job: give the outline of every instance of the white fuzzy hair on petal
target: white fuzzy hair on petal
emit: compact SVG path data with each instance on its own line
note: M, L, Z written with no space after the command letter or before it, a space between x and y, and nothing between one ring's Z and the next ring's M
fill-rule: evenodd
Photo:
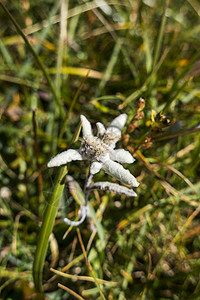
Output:
M104 190L119 194L124 195L131 197L135 197L138 195L133 190L126 187L122 186L118 184L113 183L105 181L106 182L97 182L93 184L90 188L91 189L97 189Z
M47 165L49 167L54 167L63 165L74 160L81 160L83 159L81 154L76 150L70 149L68 150L63 152L57 155L50 160Z
M82 115L80 116L82 123L83 137L86 138L89 136L93 136L91 124L90 123L84 115Z
M102 123L98 122L96 123L97 129L97 135L101 137L103 136L106 130L105 129L104 125Z
M102 167L102 163L97 162L93 162L90 167L90 173L94 175L94 174L98 173L101 169Z
M133 163L135 160L131 154L131 153L123 149L115 149L117 150L112 150L110 153L110 159L116 161L120 163Z
M104 163L103 164L102 169L107 173L111 175L122 182L126 184L130 185L134 187L138 187L139 185L139 184L136 179L129 171L129 170L124 169L120 164L111 160L109 160Z
M114 119L111 123L108 128L111 127L116 127L121 131L122 131L126 122L127 118L127 114L122 114L120 115Z

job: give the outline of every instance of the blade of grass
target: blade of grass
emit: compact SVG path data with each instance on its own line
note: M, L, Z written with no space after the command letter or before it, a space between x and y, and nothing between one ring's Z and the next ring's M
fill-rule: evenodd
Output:
M64 114L64 112L60 98L59 98L51 80L45 68L38 55L35 51L34 49L29 42L27 37L26 36L23 32L18 24L15 19L7 9L4 4L0 0L0 5L3 9L7 16L14 26L19 35L22 37L25 43L35 59L38 65L42 71L44 76L46 79L48 84L51 89L52 93L53 94L58 106L60 111L60 115L63 116Z
M152 139L153 142L156 142L164 140L176 138L177 137L186 135L191 134L198 132L200 132L200 128L194 128L196 129L191 129L178 132L173 134L167 135L161 137L155 138Z
M65 43L67 42L67 20L68 6L68 2L67 0L63 0L59 2L60 6L60 15L61 19L60 26L60 33L58 43L57 62L56 66L55 85L58 96L60 100L61 94L62 75L61 77L63 62L63 56ZM58 144L57 133L56 135L57 131L55 129L55 122L56 117L58 114L58 107L55 102L52 101L50 104L50 110L55 113L52 114L51 123L52 125L51 130L52 128L52 138L53 136L52 143L52 151L54 148L54 152L55 151Z
M33 268L33 276L35 287L37 291L42 292L42 275L44 263L48 247L49 241L49 237L52 231L57 212L59 204L60 199L62 195L64 187L63 179L67 173L67 168L66 166L61 168L58 174L55 182L55 186L51 197L49 202L46 207L44 214L43 222L40 231L34 259Z
M151 73L150 72L148 76L141 87L135 91L127 97L126 102L127 104L133 101L140 96L141 96L141 94L147 90L149 84L151 84L151 81L154 79L155 75L158 71L162 65L163 62L171 49L170 48L166 48L163 52L163 54L159 61L156 65L152 72Z
M145 213L153 208L154 207L150 204L147 205L142 208L138 210L132 214L127 218L123 220L117 225L117 229L120 230L125 227L135 219L139 217Z
M162 18L162 20L159 33L158 38L156 45L154 57L153 59L152 70L153 71L157 63L161 50L162 41L164 36L164 32L166 21L166 12L169 4L169 0L166 0L165 2L165 6Z
M36 117L36 109L33 109L32 112L32 123L33 127L34 141L34 152L36 164L38 175L37 179L38 183L38 214L40 210L39 209L40 205L43 201L43 192L42 194L43 186L43 179L40 165L39 160L39 148L38 135L38 131Z
M191 81L192 78L191 78L185 82L184 83L177 91L173 97L167 101L165 106L163 110L162 109L162 113L165 113L170 107L173 101L175 101L179 96L184 89L188 83L190 81Z
M88 70L87 74L85 76L82 80L79 87L74 96L69 109L65 119L63 123L63 125L60 131L60 133L58 139L58 144L59 144L61 140L65 130L69 117L75 105L79 94L81 89L85 82L88 77L90 70Z
M129 50L126 46L122 44L122 48L121 50L124 57L134 78L136 86L137 85L139 85L139 78L138 73L135 66L130 57Z
M77 233L78 237L81 247L82 250L85 258L86 263L91 273L97 287L101 297L101 299L106 300L101 289L98 281L96 277L92 267L89 261L88 260L86 252L79 229L77 229Z
M172 171L172 172L176 174L181 178L195 191L195 187L194 186L189 179L185 176L178 170L171 166L164 163L163 163L157 162L159 163L154 164L160 166Z
M93 8L92 10L97 17L103 25L105 27L105 31L103 32L109 32L112 37L115 41L117 44L119 40L117 35L114 29L113 25L110 24L103 15L99 12L97 8ZM123 45L123 43L121 43L121 50L124 57L131 71L136 83L140 83L138 81L138 78L136 68L130 58L126 46ZM114 4L117 5L117 4L118 3ZM84 2L86 2L85 0Z
M174 196L178 196L179 194L177 190L172 186L164 179L160 176L160 174L153 169L151 165L143 154L138 150L136 152L138 156L137 157L144 165L149 171L151 174L155 176L155 177L165 189L166 191L167 192L173 194Z
M63 60L63 55L65 43L67 40L67 18L68 6L68 2L67 0L63 0L61 1L60 12L60 16L61 20L60 25L60 35L58 45L57 65L56 68L56 77L55 84L57 92L60 98L61 79L61 72Z
M45 41L47 41L48 33L49 35L51 30L53 26L53 25L50 21L52 17L56 14L60 7L60 5L59 1L55 1L55 3L54 5L49 12L49 14L46 21L48 25L49 26L43 26L41 32L38 33L37 36L35 34L34 38L37 38L38 37L39 39L38 43L35 46L35 51L38 53L43 45L44 47L45 45ZM26 36L30 34L28 33L26 33L24 29L23 31ZM54 45L53 46L54 48Z
M8 66L8 67L13 66L14 66L14 63L12 57L6 47L6 46L2 41L2 39L0 39L0 49L5 61Z
M194 54L194 55L190 60L188 64L183 68L182 72L179 73L175 79L171 88L169 92L171 93L172 91L176 91L177 89L177 85L180 80L192 69L192 67L199 57L200 55L200 51L199 51Z
M156 44L155 53L153 58L153 62L150 61L152 61L151 54L148 48L148 41L145 35L144 38L144 42L146 43L147 49L146 54L147 58L146 59L146 64L148 58L148 63L147 72L149 67L150 69L150 64L152 65L152 69L142 86L137 90L127 97L126 102L126 103L130 103L131 102L137 98L143 93L147 90L148 86L151 82L161 65L169 51L169 49L163 53L163 54L159 61L159 57L161 50L161 46L164 34L164 30L166 22L166 11L168 7L169 3L169 0L165 0L165 6L164 10L160 29L158 39Z
M58 287L59 287L68 292L77 299L82 300L84 300L84 298L79 295L75 292L67 287L59 283L58 282Z
M68 278L74 280L80 280L92 282L95 282L93 277L86 276L74 275L68 274L57 270L53 268L49 269L54 273L63 277ZM115 286L119 285L119 282L117 282L109 281L98 278L97 277L97 281L101 284L105 284L107 286Z
M108 22L101 12L96 8L91 8L91 9L95 15L103 25L110 34L115 41L117 40L117 36L114 30L113 29L112 25ZM90 3L85 0L82 1L86 3L86 5L90 5L88 4ZM105 3L106 5L108 4L106 3Z
M99 237L101 241L101 245L104 245L105 243L105 236L102 224L101 223L97 217L93 207L89 204L90 213L91 217L93 220L95 224L97 232L98 232Z
M68 14L68 18L71 18L78 15L83 14L93 9L100 7L104 5L105 4L101 2L97 3L93 1L81 5L77 6L77 5L73 8L69 10ZM50 26L50 25L59 23L60 21L60 15L52 16L50 20L45 20L41 23L35 23L34 25L28 26L28 27L24 29L24 33L27 34L32 34L41 30L46 27ZM128 6L126 3L111 1L106 1L111 5Z
M7 278L16 280L17 279L21 279L21 278L25 280L31 278L31 272L29 271L20 272L13 270L7 270L3 267L0 267L0 270L1 278L5 277Z
M17 279L8 278L10 279L6 278L8 279L0 286L0 293L2 293L3 289L4 289L12 283L13 280L13 282Z
M65 272L73 266L79 262L84 258L84 254L82 254L80 255L74 259L64 267L59 271L61 272ZM53 281L54 281L57 276L58 275L55 275L51 277L48 281L49 283Z
M51 30L53 25L50 23L50 19L56 14L60 6L59 0L57 3L56 1L54 5L51 9L48 16L47 21L49 25L50 26L43 27L41 31L41 32L38 33L37 36L35 34L34 38L37 42L34 45L34 49L36 53L39 53L40 52L42 47L47 47L51 44L53 47L53 48L55 52L54 46L53 44L47 41L47 37ZM17 71L15 72L20 78L21 76L23 77L26 75L28 70L33 69L34 69L33 62L33 58L28 55L27 56L26 60L18 72ZM21 39L21 42L24 42L22 37L18 35L15 37L11 37L11 41L13 41L13 44L15 39ZM6 38L7 42L9 42L9 38L10 37ZM29 35L25 33L23 29L22 29L25 35L27 36ZM46 69L47 73L50 75L47 68ZM54 112L55 110L56 109L52 110ZM19 42L20 41L16 42L19 43ZM55 102L53 101L52 101L53 103Z
M145 49L146 61L145 59L146 65L146 69L148 75L152 69L152 59L151 46L149 37L149 33L147 29L148 28L144 28L144 41Z
M25 79L20 78L11 76L4 74L0 74L0 80L3 81L13 83L19 85L27 86L28 87L34 89L39 89L39 88L44 90L45 92L46 88L43 84L40 84L34 81L32 81Z
M99 95L104 88L107 82L110 78L112 74L113 70L114 67L117 61L121 48L121 42L118 38L118 41L116 43L111 56L106 69L103 77L99 85L99 86L96 91L95 96L96 98Z

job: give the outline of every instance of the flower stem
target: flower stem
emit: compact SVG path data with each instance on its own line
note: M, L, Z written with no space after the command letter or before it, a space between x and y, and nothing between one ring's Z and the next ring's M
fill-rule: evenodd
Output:
M80 206L78 214L79 214L79 220L77 221L72 221L67 218L64 219L64 222L68 224L70 226L78 226L83 223L86 217L89 216L89 212L88 199L90 191L90 187L93 175L89 172L88 177L87 175L84 191L85 204Z
M84 192L85 198L85 206L89 205L88 204L88 198L90 191L91 182L93 177L93 174L90 173L90 170L86 180Z

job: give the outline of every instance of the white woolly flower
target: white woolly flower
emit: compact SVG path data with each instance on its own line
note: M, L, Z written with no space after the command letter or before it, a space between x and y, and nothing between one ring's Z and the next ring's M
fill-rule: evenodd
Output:
M104 125L99 122L97 124L97 136L94 136L92 132L92 128L90 123L85 116L81 115L83 137L83 141L79 150L70 149L59 154L50 160L47 166L52 167L63 165L74 160L88 160L91 162L90 167L90 172L92 175L98 173L102 169L107 173L124 183L132 186L136 188L139 184L134 176L119 163L133 163L134 159L131 154L123 149L114 150L115 146L117 142L121 136L121 132L126 122L127 116L126 114L121 114L113 120L107 129L105 129Z

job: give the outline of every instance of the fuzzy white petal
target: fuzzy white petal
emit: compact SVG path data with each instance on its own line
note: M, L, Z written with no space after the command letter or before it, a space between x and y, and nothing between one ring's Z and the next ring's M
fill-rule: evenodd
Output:
M54 167L63 165L74 160L81 160L83 159L81 154L76 150L70 149L68 150L63 152L57 155L51 159L47 165L49 167Z
M120 115L114 119L111 123L108 128L111 127L115 127L119 129L121 132L123 129L127 119L127 115L126 114L122 114Z
M136 179L129 171L125 169L118 163L111 160L107 160L109 161L104 162L102 168L105 172L111 175L117 179L125 183L126 184L130 185L134 187L138 187L139 185L139 184Z
M91 124L90 123L85 116L82 115L80 116L82 123L83 137L85 138L89 136L93 136Z
M118 128L114 127L109 127L106 131L103 137L104 142L110 147L110 150L114 149L116 145L116 144L121 137L121 132Z
M114 149L117 142L121 137L121 132L125 124L127 119L127 115L125 114L121 114L113 120L107 129L105 133L105 137L104 137L107 144L113 149Z
M98 173L101 169L102 167L102 163L98 162L93 162L90 167L90 173L94 175L94 174Z
M103 136L105 132L105 128L103 124L99 122L96 124L97 128L97 135L101 137Z
M118 150L113 150L110 152L110 156L111 160L118 161L116 162L123 163L133 163L135 160L131 154L131 153L123 149L116 149Z
M97 182L93 184L90 188L91 189L95 189L106 190L115 193L128 196L131 197L135 197L138 195L133 190L126 187L122 186L118 184L113 183L105 181L106 182Z
M107 131L106 129L106 134L109 135L113 135L111 136L115 135L118 140L120 139L121 135L121 130L120 130L116 127L108 127Z

